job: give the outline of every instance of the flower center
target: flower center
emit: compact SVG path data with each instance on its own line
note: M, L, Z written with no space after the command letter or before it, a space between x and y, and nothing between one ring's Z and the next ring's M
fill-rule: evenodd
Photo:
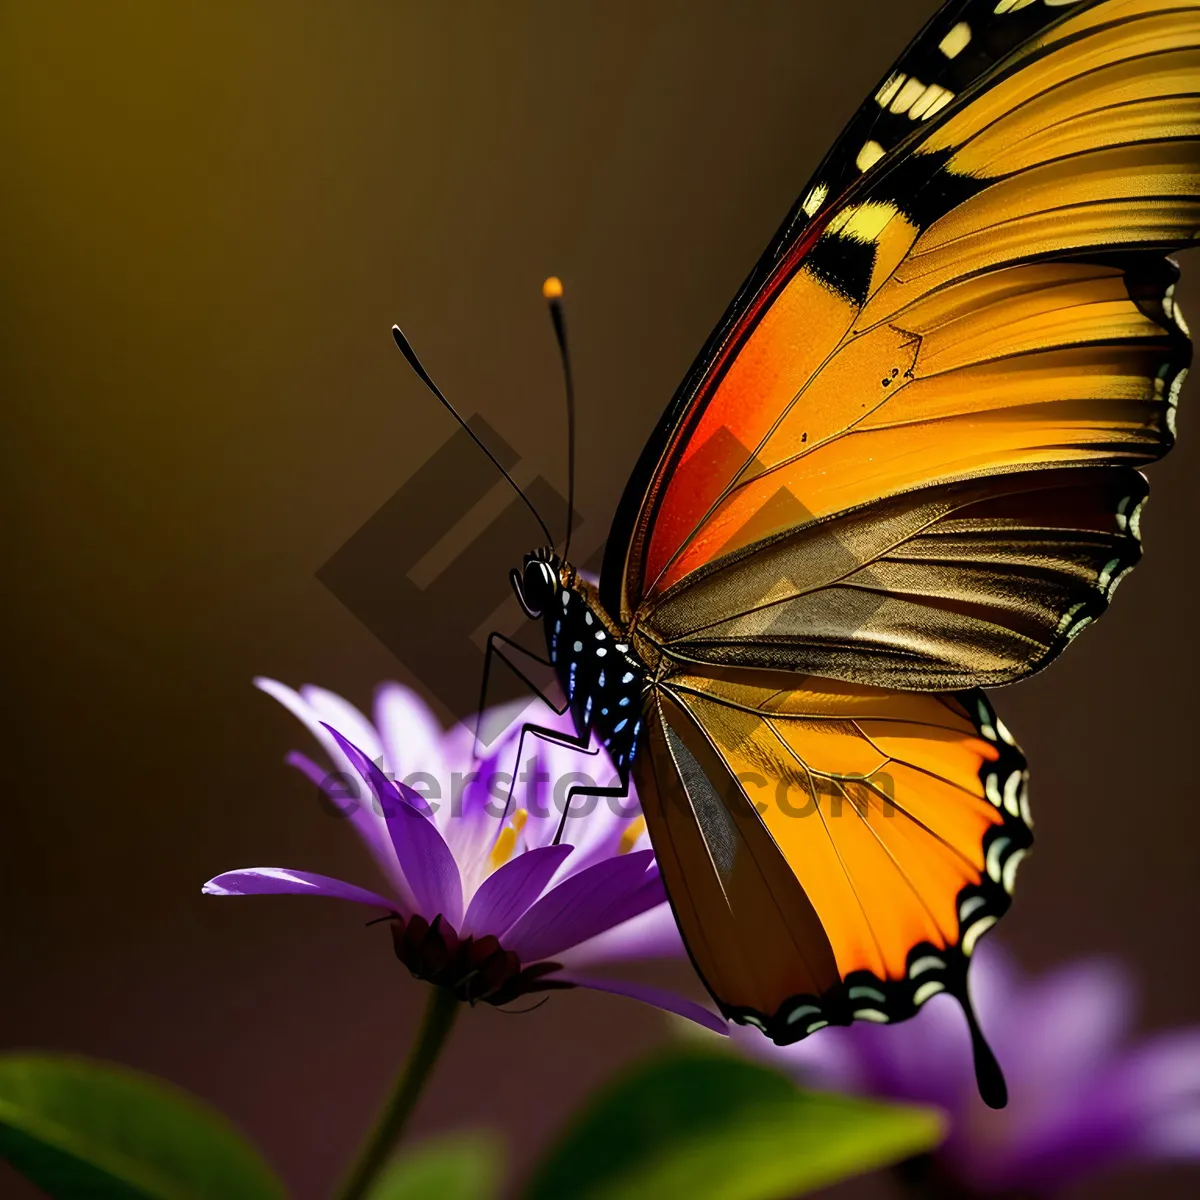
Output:
M547 977L561 968L557 963L542 961L523 968L515 953L504 949L495 935L462 938L440 914L431 923L418 914L406 920L399 916L392 917L391 926L396 956L410 971L414 977L450 989L459 1000L473 1004L480 1002L503 1005L524 994L574 986Z

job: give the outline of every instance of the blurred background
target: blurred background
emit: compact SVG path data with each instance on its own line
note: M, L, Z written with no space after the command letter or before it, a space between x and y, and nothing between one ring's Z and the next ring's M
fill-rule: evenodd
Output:
M358 844L281 759L307 739L293 719L249 686L253 674L324 684L366 708L380 678L416 679L315 574L453 434L453 424L405 367L387 332L400 322L449 396L488 423L519 455L518 477L565 487L561 388L539 282L551 272L564 278L578 385L580 544L596 547L643 441L704 338L840 127L932 9L932 0L739 2L424 5L368 3L5 4L0 9L0 113L6 572L8 795L0 841L0 1044L80 1050L161 1073L217 1103L262 1144L303 1198L322 1196L350 1151L412 1033L423 992L393 959L388 936L337 905L203 900L199 884L223 868L274 862L372 882ZM1046 674L994 697L1031 759L1038 844L1003 932L1031 969L1098 951L1121 955L1143 980L1147 1030L1197 1019L1195 679L1200 635L1193 620L1200 441L1184 411L1179 448L1153 472L1144 564L1123 584L1113 611ZM669 1035L658 1013L617 999L567 993L528 1017L476 1010L463 1023L417 1119L416 1133L478 1123L501 1127L520 1171L592 1085ZM1185 1173L1158 1172L1137 1186L1163 1200L1194 1194ZM1200 312L1200 261L1184 263L1183 309ZM840 1196L886 1196L890 1185L878 1179L841 1189ZM500 554L514 561L539 539L530 527ZM1120 1177L1080 1193L1097 1198L1129 1194ZM3 1195L32 1194L0 1174Z

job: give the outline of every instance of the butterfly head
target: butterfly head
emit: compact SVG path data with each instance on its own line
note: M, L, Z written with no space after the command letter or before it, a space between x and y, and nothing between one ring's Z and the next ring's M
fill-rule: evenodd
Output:
M563 585L560 568L560 561L551 548L543 548L525 556L522 568L518 570L514 568L510 573L510 580L515 594L524 612L532 619L540 618L555 599Z

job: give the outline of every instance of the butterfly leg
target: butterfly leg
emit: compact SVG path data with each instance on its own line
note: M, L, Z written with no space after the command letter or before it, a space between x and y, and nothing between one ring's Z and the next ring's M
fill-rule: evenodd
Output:
M475 752L478 757L481 724L486 707L486 700L493 658L497 658L502 662L545 703L558 715L566 713L569 702L564 698L551 696L531 678L505 651L515 651L537 666L552 669L551 662L529 651L501 633L494 631L488 635L485 653L485 659L481 682L480 695L475 724Z
M571 749L593 758L601 753L599 747L590 748L590 734L570 734L529 723L522 725L519 737L516 759L518 769L521 761L524 739L527 733L548 743ZM573 785L568 789L564 802L562 815L552 844L560 844L573 800L576 796L625 797L629 796L629 772L627 768L617 770L617 783L608 786L592 785ZM512 791L510 787L509 802L511 806Z

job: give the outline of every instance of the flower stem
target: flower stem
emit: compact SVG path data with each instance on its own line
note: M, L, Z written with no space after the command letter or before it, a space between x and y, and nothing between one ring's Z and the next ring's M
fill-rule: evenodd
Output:
M388 1159L415 1107L457 1017L461 1004L449 989L433 986L420 1027L407 1059L378 1115L337 1195L337 1200L361 1200Z

